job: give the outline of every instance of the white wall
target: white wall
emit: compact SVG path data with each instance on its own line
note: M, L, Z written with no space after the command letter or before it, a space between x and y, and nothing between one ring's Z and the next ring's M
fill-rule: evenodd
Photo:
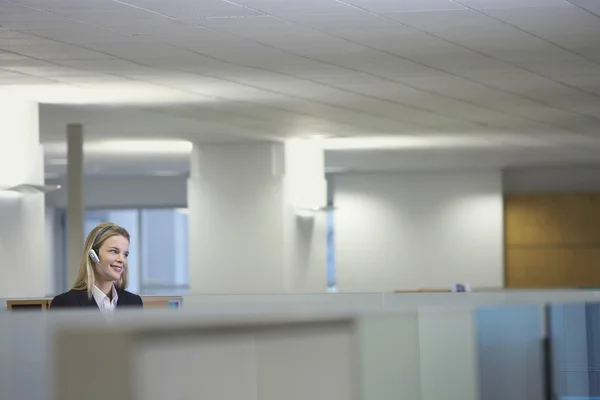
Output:
M45 261L44 200L43 194L20 194L0 190L0 275L0 297L33 296L41 296L45 295L47 270ZM43 184L43 155L39 140L38 104L25 102L12 97L3 97L0 93L0 189L21 184Z
M474 287L499 287L503 285L503 212L501 172L436 172L349 174L340 174L335 177L335 204L337 208L335 222L338 290L343 291L386 291L438 287L449 287L456 282L468 282Z

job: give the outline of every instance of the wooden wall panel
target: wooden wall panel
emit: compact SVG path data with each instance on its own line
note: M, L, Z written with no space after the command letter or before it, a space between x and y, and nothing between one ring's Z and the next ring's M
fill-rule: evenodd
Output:
M537 288L578 287L600 287L600 271L599 267L600 253L600 248L513 248L508 252L506 261L507 273L510 277L511 288L524 288L533 287Z
M600 244L600 194L535 194L533 195L513 195L507 196L505 201L506 239L506 245L553 245L560 246L570 244L582 245L587 244Z
M505 198L505 270L506 286L510 288L557 288L600 287L600 193L571 193L567 194L520 194L510 195Z

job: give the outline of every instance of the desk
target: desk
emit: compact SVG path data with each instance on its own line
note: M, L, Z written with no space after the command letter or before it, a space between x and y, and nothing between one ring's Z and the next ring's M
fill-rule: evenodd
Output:
M421 289L405 290L395 290L394 293L402 294L405 293L451 293L452 291L451 289L437 288L419 288ZM471 292L500 292L506 290L501 287L479 287L477 288L471 288Z
M31 310L42 311L46 311L49 307L52 299L43 298L41 299L14 299L6 301L6 307L7 311L27 311Z
M6 301L6 311L28 311L32 310L37 311L47 311L50 307L52 298L31 298L27 299L11 299ZM144 304L144 308L156 309L173 308L180 308L183 300L181 296L141 296Z
M141 296L144 304L144 308L149 308L153 309L162 308L180 308L182 303L182 297L178 296Z

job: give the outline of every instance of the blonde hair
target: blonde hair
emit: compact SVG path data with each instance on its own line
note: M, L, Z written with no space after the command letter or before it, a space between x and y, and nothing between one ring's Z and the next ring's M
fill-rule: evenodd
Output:
M93 288L95 284L95 266L89 255L90 250L94 250L99 256L99 249L106 240L114 236L121 236L130 241L130 235L126 229L116 224L110 222L106 222L100 224L90 231L86 239L77 278L72 288L75 290L87 290L90 299L93 295ZM126 289L128 281L128 267L124 268L119 281L114 284L116 288L122 290Z

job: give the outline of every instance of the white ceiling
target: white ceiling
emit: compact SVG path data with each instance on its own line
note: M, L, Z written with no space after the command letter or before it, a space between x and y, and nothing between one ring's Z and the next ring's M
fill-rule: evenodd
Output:
M600 147L600 0L114 0L0 0L0 86L44 103L41 128L43 142L61 141L68 122L84 122L88 138L172 137L207 141L277 138L317 135L363 137L394 135L422 140L427 147L379 151L360 151L328 152L331 167L373 168L380 161L388 167L417 168L421 166L464 167L593 162Z

